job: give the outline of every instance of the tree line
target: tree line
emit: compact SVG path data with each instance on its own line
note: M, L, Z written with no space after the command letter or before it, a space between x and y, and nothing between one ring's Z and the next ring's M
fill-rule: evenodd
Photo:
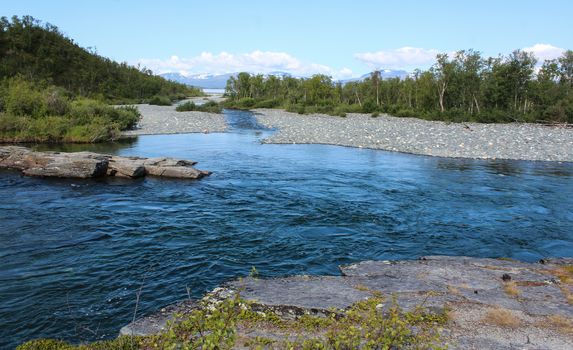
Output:
M309 78L279 77L271 75L240 73L227 81L225 93L228 98L226 106L232 108L281 108L300 113L324 113L343 116L350 112L379 114L384 113L405 117L415 117L443 121L573 123L573 51L569 50L557 59L544 61L539 67L537 58L531 53L520 50L513 51L510 55L486 58L479 52L472 49L459 51L452 55L439 54L429 70L416 70L405 78L382 79L380 71L375 71L361 81L339 82L326 75L315 75Z

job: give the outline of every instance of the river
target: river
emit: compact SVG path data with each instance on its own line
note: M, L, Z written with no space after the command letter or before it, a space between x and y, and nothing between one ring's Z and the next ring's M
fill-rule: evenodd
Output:
M0 171L0 348L11 348L26 340L39 337L53 337L78 342L113 337L133 317L137 291L141 288L138 316L189 296L198 297L224 281L247 274L254 265L262 277L301 274L340 274L336 266L369 259L414 259L422 255L442 254L481 257L507 257L531 262L546 256L573 256L573 163L451 159L322 145L262 145L259 141L274 131L259 128L250 112L225 111L231 127L228 133L141 136L133 142L103 145L65 146L65 150L89 149L123 155L168 156L196 160L200 169L214 171L210 177L197 181L146 178L138 180L70 180L29 178L12 171Z

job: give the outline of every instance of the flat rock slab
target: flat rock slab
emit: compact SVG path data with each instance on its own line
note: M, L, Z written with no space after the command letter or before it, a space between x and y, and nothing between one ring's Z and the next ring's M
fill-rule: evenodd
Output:
M341 267L342 276L296 276L280 278L260 279L249 277L229 282L209 293L204 299L208 301L219 301L240 293L241 297L252 302L254 308L263 311L272 311L282 317L292 319L304 314L327 315L334 309L347 309L355 303L371 296L375 290L388 298L384 306L389 306L393 297L405 311L421 306L433 312L449 312L454 315L444 331L451 348L486 348L553 348L573 348L573 337L538 326L549 317L560 317L573 321L573 307L568 300L573 292L572 286L558 277L560 268L573 265L573 259L548 259L539 264L505 260L462 257L428 256L409 261L367 261ZM121 334L153 334L161 330L174 313L188 312L189 303L180 308L175 306L170 309L171 313L160 313L143 318L122 328ZM486 316L488 311L501 309L516 315L523 324L519 331L488 324Z
M66 153L62 152L36 152L25 147L13 146L0 146L0 168L16 169L22 171L24 175L44 177L77 178L83 179L110 176L129 178L138 178L148 175L152 176L189 179L198 179L211 174L210 172L199 170L193 167L197 162L168 158L157 158L125 157L87 152Z

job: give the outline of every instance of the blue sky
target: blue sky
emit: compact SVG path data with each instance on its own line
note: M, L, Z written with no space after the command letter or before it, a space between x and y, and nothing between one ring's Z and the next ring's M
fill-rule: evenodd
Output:
M233 1L229 0L209 1L127 1L123 0L77 1L53 0L49 1L1 0L0 14L7 16L27 14L58 26L60 30L84 47L95 47L100 55L133 64L141 63L158 73L176 71L186 74L231 72L245 70L256 72L285 71L300 75L324 73L340 78L362 75L376 68L405 69L428 68L437 52L451 52L461 49L475 48L487 55L506 54L517 48L531 50L542 58L556 57L565 49L573 49L573 28L570 21L573 5L572 0L422 1L359 1L314 0L296 1Z

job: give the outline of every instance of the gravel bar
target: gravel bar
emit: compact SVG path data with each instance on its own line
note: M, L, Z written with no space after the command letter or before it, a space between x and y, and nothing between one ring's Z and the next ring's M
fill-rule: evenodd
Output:
M384 115L375 118L365 114L348 114L345 118L318 114L301 115L280 110L268 109L258 109L254 111L259 123L267 127L278 128L278 132L263 141L263 143L284 144L325 144L393 151L433 156L487 159L502 159L573 162L573 128L519 123L501 124L461 123L450 123L435 121L429 121L413 118L401 118Z
M136 129L123 132L123 135L129 136L138 135L170 134L183 133L196 133L225 132L228 128L223 114L218 114L195 111L179 112L175 110L176 106L160 106L144 104L140 104L135 107L137 107L142 117Z

